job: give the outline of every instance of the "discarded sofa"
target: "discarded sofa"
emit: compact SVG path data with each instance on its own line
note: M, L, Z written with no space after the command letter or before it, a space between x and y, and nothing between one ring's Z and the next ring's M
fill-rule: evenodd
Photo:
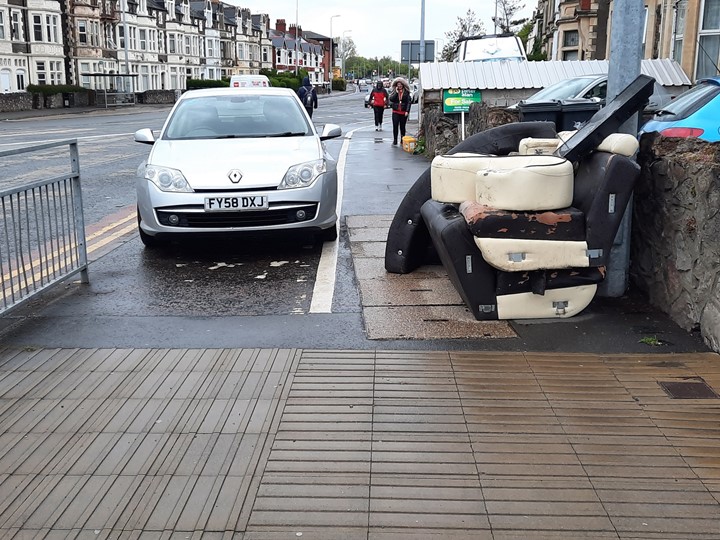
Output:
M599 283L603 281L611 247L640 171L633 157L639 145L633 135L616 133L621 125L643 107L653 90L653 78L640 76L577 132L555 134L554 125L542 122L515 123L491 129L467 139L446 155L437 156L402 201L388 234L385 263L388 272L408 273L432 257L438 257L463 300L477 320L570 317L582 311L593 300Z

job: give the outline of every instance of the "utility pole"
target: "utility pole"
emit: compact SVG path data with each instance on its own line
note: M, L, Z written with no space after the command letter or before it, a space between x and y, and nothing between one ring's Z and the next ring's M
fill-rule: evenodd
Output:
M424 34L425 4L425 0L421 0L421 17L420 36L420 40L419 61L424 63L425 59L425 41ZM408 75L409 78L409 72Z
M640 74L641 66L643 34L644 4L637 0L615 0L612 12L607 95L607 102L613 99ZM621 297L627 288L630 259L630 238L632 207L633 202L631 198L612 247L606 277L599 287L599 295L611 297ZM638 115L636 114L619 128L619 132L637 135L638 127Z

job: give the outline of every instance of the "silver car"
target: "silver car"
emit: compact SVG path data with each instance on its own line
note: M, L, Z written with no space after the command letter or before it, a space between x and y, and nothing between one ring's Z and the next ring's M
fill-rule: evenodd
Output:
M323 140L340 136L342 131L338 125L327 124L318 132L294 91L287 88L218 88L188 91L182 95L171 111L157 139L149 128L135 132L134 141L153 145L148 158L138 169L137 194L139 233L145 246L154 247L187 234L211 234L299 229L315 232L323 240L332 241L337 238L337 181L336 162L327 152Z
M597 102L604 106L606 98L608 75L585 75L562 80L539 91L524 100L523 103L538 103L556 101L585 99ZM653 92L645 109L646 112L652 112L661 109L671 101L672 97L668 91L655 81ZM511 109L518 109L518 103L507 108Z

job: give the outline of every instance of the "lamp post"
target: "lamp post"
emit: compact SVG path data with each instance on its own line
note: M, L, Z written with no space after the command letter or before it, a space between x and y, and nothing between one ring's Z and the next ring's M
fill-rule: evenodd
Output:
M329 76L329 80L332 84L333 75L334 61L334 40L332 28L333 18L340 17L340 14L330 16L330 51Z
M299 0L296 0L296 14L295 37L295 74L297 77L299 70L299 52L298 54L299 45Z

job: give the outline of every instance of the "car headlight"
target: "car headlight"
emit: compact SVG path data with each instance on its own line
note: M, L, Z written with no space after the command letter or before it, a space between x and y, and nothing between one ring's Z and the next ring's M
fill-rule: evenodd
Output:
M171 168L158 166L148 165L145 167L144 178L149 180L158 187L161 191L168 192L193 192L181 171Z
M286 173L277 189L287 189L307 187L311 185L320 175L327 171L325 159L320 159L291 166Z

